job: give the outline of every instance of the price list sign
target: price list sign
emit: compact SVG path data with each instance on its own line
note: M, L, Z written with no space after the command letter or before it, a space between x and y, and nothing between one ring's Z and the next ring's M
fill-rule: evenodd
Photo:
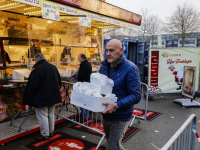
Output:
M159 61L159 51L152 51L151 54L151 83L150 81L151 86L158 86L158 75Z

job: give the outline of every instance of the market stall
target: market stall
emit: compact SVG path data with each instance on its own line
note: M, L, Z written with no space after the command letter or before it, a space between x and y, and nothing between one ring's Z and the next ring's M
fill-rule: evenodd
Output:
M91 1L85 0L80 3L70 1L66 3L62 1L58 3L42 0L31 1L23 0L5 0L0 2L0 44L1 52L0 67L1 71L0 76L0 85L14 84L8 81L13 79L13 71L26 69L31 71L32 67L35 63L33 56L38 53L43 53L47 61L53 64L57 67L62 78L63 82L76 82L71 76L74 72L77 72L79 67L78 54L84 53L91 64L93 72L98 72L100 65L100 61L103 60L103 53L102 49L103 45L103 40L102 35L104 34L103 29L107 29L111 31L121 28L126 29L133 29L138 28L141 23L141 16L103 2L94 0L91 5ZM22 108L18 117L26 115L26 113L29 108L25 106L21 108L23 89L26 85L25 83L21 84L16 83L18 86L9 87L0 89L0 125L13 118L14 115ZM60 91L64 102L66 92L70 93L70 88L67 90L62 86ZM0 139L0 144L10 140ZM6 59L5 55L9 56L11 63ZM32 132L36 129L27 129ZM27 132L27 130L23 130L23 132ZM63 104L59 104L58 107L62 105ZM57 122L61 122L58 119Z

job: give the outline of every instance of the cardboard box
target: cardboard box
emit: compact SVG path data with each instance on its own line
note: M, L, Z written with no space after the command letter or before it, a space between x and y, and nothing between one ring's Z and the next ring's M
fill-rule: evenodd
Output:
M12 79L15 80L24 80L28 79L29 75L30 75L31 71L27 69L21 69L19 70L13 70L13 72Z
M107 95L108 94L112 94L112 88L110 87L98 84L91 83L87 82L83 82L83 86L87 86L91 89L96 89L98 93L99 92L101 94Z
M94 112L103 112L106 108L106 106L101 103L105 102L113 102L113 103L117 101L117 97L102 97L102 98L91 96L76 92L77 91L72 90L71 96L71 100L70 103L75 105L86 109Z

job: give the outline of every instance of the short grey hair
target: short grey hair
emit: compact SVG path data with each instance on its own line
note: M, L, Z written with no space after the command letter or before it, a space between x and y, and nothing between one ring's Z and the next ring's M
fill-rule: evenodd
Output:
M82 53L80 53L80 57L86 60L86 55Z
M46 60L45 56L43 54L39 53L34 56L35 60L40 61L40 60L45 59Z

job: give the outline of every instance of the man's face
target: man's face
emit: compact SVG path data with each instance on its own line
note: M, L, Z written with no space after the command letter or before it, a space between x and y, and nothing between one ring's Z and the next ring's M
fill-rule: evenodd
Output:
M35 65L38 61L34 56L35 63Z
M121 57L123 50L123 48L119 48L121 47L116 43L111 41L107 43L106 47L106 51L107 59L108 63L115 64L117 64Z
M37 42L35 43L35 47L36 47L40 48L42 44L43 43Z
M78 55L78 60L81 64L82 63L82 59L80 55Z

